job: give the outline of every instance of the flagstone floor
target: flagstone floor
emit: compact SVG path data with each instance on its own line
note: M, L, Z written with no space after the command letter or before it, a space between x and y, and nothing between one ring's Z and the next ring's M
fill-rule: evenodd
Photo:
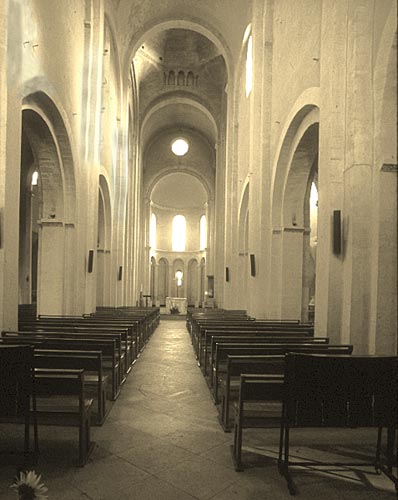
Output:
M222 432L217 419L217 411L213 403L206 383L196 362L184 321L168 319L162 321L130 373L119 397L102 427L92 427L92 437L96 444L88 464L83 468L75 467L77 430L60 427L40 427L41 459L36 469L47 487L49 500L278 500L290 498L285 481L278 473L275 458L278 442L278 429L245 431L243 458L247 468L242 472L234 472L230 452L233 435ZM332 474L305 470L294 474L301 500L363 500L367 499L390 500L396 498L391 481L375 473L371 467L360 467L355 472L335 469ZM299 430L292 432L293 454L301 457L309 454L319 459L339 455L363 454L374 449L375 433L367 430L358 430L354 432ZM0 467L0 499L12 499L16 496L9 487L15 473L15 467L4 465ZM6 428L0 427L0 440L8 435Z

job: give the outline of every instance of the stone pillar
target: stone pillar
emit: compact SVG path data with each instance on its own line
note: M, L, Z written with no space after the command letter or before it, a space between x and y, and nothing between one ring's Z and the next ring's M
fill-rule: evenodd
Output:
M111 263L112 265L111 256L111 251L106 249L105 248L103 257L104 261L104 306L112 306L111 297Z
M82 259L79 259L76 263L76 245L77 236L75 224L72 222L64 223L64 275L65 279L64 284L64 315L81 315L83 310L76 293L76 274L83 275L84 271L84 263ZM94 294L92 310L95 310L95 296Z
M356 354L369 353L369 343L371 255L370 251L371 245L372 181L373 153L373 104L372 79L373 19L374 0L350 0L349 7L347 66L347 98L346 149L344 175L344 200L343 223L344 232L343 247L343 283L342 340L354 344Z
M271 179L270 175L271 169L270 144L272 108L272 40L273 16L273 0L254 0L252 18L253 54L253 84L250 98L250 171L249 222L249 254L254 254L256 262L256 276L248 280L248 313L254 317L265 318L268 313L267 301L268 283L267 278L270 268L270 213L269 206Z
M286 319L301 320L302 307L303 267L303 238L304 228L290 228L284 228L282 239L282 289L281 318Z
M160 264L156 263L154 273L155 271L154 284L154 300L153 305L155 305L158 307L160 306L159 293L159 265Z
M174 296L174 288L175 280L173 268L173 262L169 262L168 264L169 268L169 272L168 274L169 278L168 283L168 292L166 296Z
M38 278L38 292L37 311L39 315L64 315L64 259L65 237L65 231L63 222L59 220L52 220L42 219L40 222L39 247Z
M344 182L343 176L346 141L345 133L346 121L346 65L341 62L346 60L347 42L347 0L337 0L333 2L323 2L322 9L320 68L321 101L320 106L321 125L319 131L319 149L318 186L319 198L318 221L318 237L316 271L315 315L315 330L318 336L329 336L332 342L338 343L342 340L341 335L343 260L343 255L334 255L332 251L332 222L333 210L342 210L343 204Z
M96 268L97 282L96 305L100 307L105 305L105 253L104 249L97 248L97 264Z

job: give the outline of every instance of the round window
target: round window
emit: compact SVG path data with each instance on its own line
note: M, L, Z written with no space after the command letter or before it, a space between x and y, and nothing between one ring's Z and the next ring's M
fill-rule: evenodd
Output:
M187 153L189 149L189 145L187 141L185 139L181 138L176 138L172 143L171 148L174 154L178 156L183 156Z

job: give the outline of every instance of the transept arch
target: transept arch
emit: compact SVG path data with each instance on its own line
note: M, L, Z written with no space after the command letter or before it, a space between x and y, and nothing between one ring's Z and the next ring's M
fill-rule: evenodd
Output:
M232 56L229 48L221 33L213 27L205 19L164 19L155 20L143 26L143 28L135 34L130 41L126 54L123 67L127 68L129 67L134 55L145 39L153 36L163 31L171 29L184 29L194 31L202 35L212 42L220 51L224 59L226 66L228 79L232 72Z

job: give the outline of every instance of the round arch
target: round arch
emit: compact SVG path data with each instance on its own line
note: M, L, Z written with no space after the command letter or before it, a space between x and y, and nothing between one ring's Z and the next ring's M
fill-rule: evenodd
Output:
M22 151L30 150L35 168L39 172L40 184L40 207L32 212L32 203L26 201L26 192L20 192L20 236L19 240L20 256L19 275L25 277L25 281L29 282L32 276L36 273L37 299L37 314L74 314L79 286L75 273L70 272L76 260L76 236L75 232L76 194L75 177L72 150L67 129L60 112L51 98L42 91L37 91L24 97L22 104ZM31 165L25 165L26 156L21 156L21 183L22 189L27 186L26 177L31 169ZM37 249L33 248L34 234L37 234ZM35 220L30 219L35 211Z
M151 199L152 193L155 187L160 180L172 174L179 173L183 173L191 175L197 179L201 183L205 190L207 195L207 203L213 198L213 190L210 184L206 178L198 173L194 168L190 167L182 167L177 164L172 168L164 169L164 171L160 172L155 176L151 179L147 186L147 188L144 197L149 200Z
M228 81L231 74L232 62L232 56L229 47L221 34L205 20L192 18L188 19L170 19L156 20L143 26L141 30L137 32L130 42L126 54L124 62L126 68L129 66L136 52L146 38L151 37L162 31L170 29L185 29L197 32L210 40L220 51L224 59L226 65Z
M285 197L289 176L299 171L296 163L292 163L296 150L307 131L312 126L319 123L319 108L312 105L306 105L298 111L292 120L288 128L283 141L279 148L279 156L274 171L274 178L272 194L272 221L274 227L282 227L284 222L283 208L287 201Z
M279 288L277 311L280 317L290 319L308 320L309 305L315 288L315 267L314 254L310 247L309 195L312 181L317 177L317 164L319 144L319 108L312 105L307 104L296 113L287 129L280 151L273 189L272 206L273 239L274 279Z
M155 100L152 104L146 111L142 120L141 131L141 137L145 138L145 132L148 125L157 112L167 107L179 104L183 104L191 106L200 112L203 113L208 120L213 134L212 139L216 142L218 135L218 126L213 115L205 105L204 103L200 102L196 96L187 96L185 92L184 95L176 95L172 94L160 97L161 100Z

